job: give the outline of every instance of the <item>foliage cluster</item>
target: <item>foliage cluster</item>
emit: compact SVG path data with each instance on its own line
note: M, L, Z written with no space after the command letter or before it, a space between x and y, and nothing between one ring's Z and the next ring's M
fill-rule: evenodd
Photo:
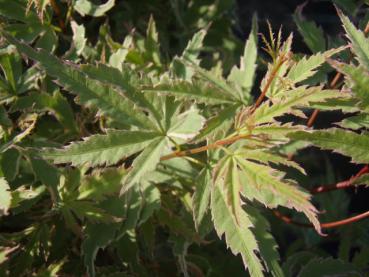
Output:
M312 55L292 53L293 34L283 40L281 31L259 36L256 15L252 20L252 27L240 58L235 55L242 47L232 33L234 1L230 0L212 1L106 1L102 4L88 0L65 1L41 0L0 0L1 39L0 58L0 156L0 276L125 276L188 276L236 276L248 273L252 276L332 276L338 274L357 276L369 270L368 222L361 221L332 232L328 229L342 223L321 224L322 218L330 221L352 216L348 211L349 196L341 191L314 197L303 184L314 179L298 161L308 157L299 154L312 145L324 150L331 150L352 159L352 163L365 165L356 176L342 183L341 187L365 185L369 184L369 115L369 66L368 11L356 27L346 14L355 15L360 6L353 1L335 1L346 38L328 36L315 23L304 18L299 8L293 17ZM324 112L338 111L344 115L342 120L321 131L305 124L307 115L314 109ZM299 224L314 228L303 230L285 225L273 216L273 212L289 223L307 219L310 223ZM332 255L321 246L327 241L338 244L339 250ZM320 181L335 181L327 166L327 174ZM239 259L225 253L224 244L234 255L242 257L243 268ZM335 83L329 85L328 78L336 73Z

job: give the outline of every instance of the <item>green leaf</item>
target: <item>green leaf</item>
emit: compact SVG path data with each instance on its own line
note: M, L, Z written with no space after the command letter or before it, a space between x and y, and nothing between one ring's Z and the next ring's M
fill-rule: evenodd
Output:
M104 114L106 114L121 122L125 122L141 127L153 128L151 121L147 119L143 112L135 107L135 104L130 101L114 90L108 85L87 78L84 74L79 71L77 66L65 64L58 59L42 49L36 51L27 45L18 41L6 33L2 33L5 38L12 44L16 46L18 50L32 59L40 63L49 75L54 77L59 84L63 85L68 90L78 95L80 103L81 103L89 107L91 106L99 109Z
M317 211L314 206L310 202L310 195L300 189L290 180L283 179L285 174L281 172L264 165L255 163L244 159L243 160L241 155L237 160L238 164L244 173L247 179L244 181L261 191L267 191L268 194L272 193L276 199L270 199L272 207L277 203L288 208L294 208L296 211L303 212L313 224L317 232L321 233L320 223L317 218ZM269 207L269 202L263 204ZM247 191L242 192L247 194ZM245 197L249 197L246 194Z
M226 156L221 160L219 161L214 173L213 172L214 180L214 184L212 185L219 187L222 191L222 192L226 197L226 203L232 214L237 223L240 223L240 214L242 213L240 192L241 190L240 177L239 175L236 161L230 156Z
M75 121L73 112L68 102L62 95L59 91L55 91L52 95L45 93L38 93L34 92L22 97L20 97L15 101L11 107L12 112L16 111L20 111L28 109L32 109L34 111L48 111L55 115L55 116L65 128L69 131L73 132L77 132L78 128Z
M362 274L352 264L348 263L344 263L343 261L330 258L322 259L324 258L317 258L309 261L309 263L304 267L303 267L298 276L299 277L323 276L331 277L339 275L343 275L349 277L359 276Z
M198 57L200 53L204 38L206 34L206 30L201 30L196 33L193 37L188 43L180 58L175 57L171 63L170 67L173 73L177 78L182 79L190 82L194 74L195 73L193 69L181 61L183 60L187 60L192 62L198 65L200 61Z
M125 178L121 192L123 194L128 191L131 187L140 182L142 177L146 174L154 170L159 162L161 157L165 151L168 144L167 138L163 137L159 137L151 142L138 157L136 157L132 165L131 169Z
M168 82L152 87L147 87L143 88L143 93L156 93L160 96L166 94L175 96L181 99L184 98L197 100L200 103L216 104L227 103L231 103L235 101L233 97L214 87L204 82L194 81L192 83L184 81L168 81Z
M369 38L366 38L364 33L360 30L356 29L356 28L344 14L339 10L338 9L338 14L340 17L347 36L351 42L354 54L356 54L357 59L361 65L365 68L369 68Z
M71 21L71 26L73 33L73 44L77 53L77 55L81 55L83 52L86 45L87 40L85 37L85 29L84 25L78 25L75 21Z
M95 272L94 261L96 257L98 250L107 246L115 237L116 232L119 226L115 224L105 224L99 223L101 224L87 224L86 231L85 229L86 237L82 244L82 251L86 268L88 273L90 277L95 277Z
M352 157L352 161L356 163L369 163L369 133L363 132L365 133L358 134L350 131L346 131L341 129L332 128L332 129L310 132L299 132L293 133L289 135L292 139L306 141L311 143L323 149L328 149L350 157Z
M204 168L199 174L197 178L196 177L197 182L194 194L192 200L193 216L196 229L199 230L199 227L204 219L205 215L208 210L210 200L211 184L211 172L210 168Z
M159 189L153 184L149 182L143 182L141 185L142 206L143 206L140 212L140 219L138 223L138 225L140 225L147 221L154 213L154 212L159 210L161 206L161 195Z
M52 160L56 163L72 163L72 165L86 165L91 166L104 165L110 165L115 164L119 161L135 153L140 151L149 145L159 135L153 132L137 131L108 130L106 135L94 135L86 138L81 142L75 142L71 144L63 149L47 149L42 152L42 156L46 159Z
M99 201L104 199L108 196L119 192L121 185L122 180L126 174L126 170L121 168L110 168L102 171L94 172L94 174L87 176L81 180L81 183L79 187L79 191L78 200L91 199Z
M354 130L358 130L362 128L366 128L369 129L369 114L360 114L356 116L349 117L338 123L335 123L338 125L343 128L346 128Z
M360 100L359 105L362 108L369 111L369 95L368 91L369 83L369 72L362 67L356 67L349 65L341 63L335 62L330 62L338 71L343 73L346 77L346 83L351 89L354 95Z
M270 233L270 227L269 223L261 214L258 210L248 205L245 210L254 226L252 230L258 243L259 247L260 256L264 261L266 265L267 270L272 273L276 277L283 277L284 275L282 270L279 264L280 257L277 248L277 243L273 237Z
M240 254L242 257L244 265L249 270L250 276L256 277L260 277L264 276L263 271L263 267L259 259L256 254L258 250L258 244L254 235L250 229L253 225L247 214L243 210L239 215L239 221L237 222L230 207L227 203L227 197L219 186L213 186L211 194L211 211L215 228L218 235L220 238L224 233L227 246L229 247L234 255Z
M305 56L292 66L286 76L288 83L296 84L305 80L312 76L316 73L318 68L324 63L325 63L328 58L337 53L338 53L345 48L339 48L337 49L332 49L328 51L322 53L318 53L309 57Z
M184 112L170 119L172 120L170 128L167 132L167 136L168 136L174 141L178 144L181 144L190 140L194 138L199 132L202 128L205 122L205 118L199 114L199 110L191 106L191 108Z
M158 35L155 22L153 16L150 16L150 17L146 33L145 45L145 49L144 56L145 54L147 60L151 61L157 66L161 66L160 56L159 41Z
M102 16L112 8L113 8L115 4L115 0L109 0L105 3L101 5L96 5L92 3L88 0L77 0L74 4L74 9L83 16L88 15L95 17L99 17Z
M11 205L12 197L11 193L10 188L5 178L1 177L0 178L0 216L7 215L8 213L8 211Z
M251 32L245 46L244 53L241 59L240 64L240 68L236 67L233 67L229 76L228 75L228 80L235 83L237 85L242 88L242 93L244 98L247 99L249 98L249 94L252 88L254 82L254 78L256 69L257 51L257 42L258 38L257 34L258 30L257 25L257 18L254 14L252 21L252 25Z
M302 15L302 11L303 5L300 5L296 10L293 16L293 18L298 28L298 30L302 36L306 44L313 53L315 53L323 51L326 49L326 41L323 30L319 27L313 21L305 20Z
M312 87L308 88L304 87L300 87L293 90L287 91L285 93L286 97L282 100L276 103L271 105L269 100L258 107L254 113L252 118L249 120L255 124L260 124L264 123L273 122L275 117L281 116L285 114L291 113L293 114L298 112L292 108L301 107L309 107L309 103L318 101L322 102L326 99L341 98L345 98L345 95L336 90L324 90L320 87ZM297 115L302 116L299 112Z

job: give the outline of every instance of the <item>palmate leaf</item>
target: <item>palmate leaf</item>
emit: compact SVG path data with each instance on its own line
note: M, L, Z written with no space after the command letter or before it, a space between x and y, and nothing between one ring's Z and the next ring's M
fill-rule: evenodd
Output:
M285 174L283 172L275 170L267 166L246 160L241 156L237 158L237 162L247 179L247 184L252 186L261 191L267 191L268 195L271 191L276 199L269 199L272 200L272 207L276 204L275 201L276 200L278 204L289 208L293 208L298 211L303 212L313 224L317 232L321 233L320 223L317 218L317 211L314 206L310 202L310 195L307 193L299 189L292 181L283 179ZM269 207L269 202L263 204ZM244 196L248 198L253 198L253 196ZM242 192L246 194L246 191Z
M338 14L340 17L347 36L351 42L352 44L353 51L357 58L357 59L361 65L365 68L369 68L369 38L366 38L363 32L362 31L357 29L343 13L339 10L338 9Z
M0 216L9 214L8 213L8 209L10 208L11 204L12 195L11 194L10 188L5 178L1 177L0 180Z
M129 190L133 186L137 183L140 182L142 177L149 172L154 170L160 161L160 157L167 151L168 143L168 139L165 137L158 137L151 142L138 157L136 157L129 172L126 176L121 190L121 194L123 194Z
M200 103L217 104L228 103L232 103L236 101L234 97L224 92L218 88L210 85L203 82L197 81L190 82L184 81L169 81L166 83L160 84L156 86L152 87L144 87L143 90L144 93L155 93L161 95L171 95L181 99L181 98L188 99L192 99L196 100Z
M180 58L175 57L171 63L170 68L173 73L177 78L182 79L190 82L194 74L194 70L181 61L183 60L187 60L192 62L198 65L200 61L198 57L200 53L206 33L206 30L201 30L196 33L193 37L188 43Z
M326 42L323 30L319 27L312 21L305 20L302 16L302 11L303 5L300 5L296 10L296 11L293 17L296 24L298 28L298 30L302 36L304 41L311 51L314 53L320 52L325 50L326 46Z
M328 58L337 53L338 53L344 49L343 47L336 49L332 49L328 51L322 53L318 53L309 57L305 56L292 66L286 76L290 85L298 83L303 81L314 75L317 71L317 70L322 64L326 62L327 58Z
M171 125L167 132L167 136L169 137L178 144L181 144L190 140L195 137L202 128L205 122L205 118L200 115L198 110L193 105L190 109L170 119L172 121L170 125Z
M137 131L108 130L106 135L95 135L85 138L85 140L81 142L75 142L71 144L63 149L47 149L42 152L42 156L46 159L53 160L54 163L70 163L75 166L80 165L96 166L99 165L111 165L116 163L120 160L142 150L150 144L159 134L153 132Z
M219 186L213 186L211 194L211 209L214 226L219 237L220 237L224 234L227 245L235 255L240 254L242 257L245 267L247 267L251 276L256 277L263 277L263 267L259 259L256 254L258 250L258 244L254 235L250 229L253 225L248 216L244 211L240 211L238 223L235 218L231 209L227 204L227 197Z
M273 237L270 233L270 227L269 223L261 214L258 210L254 208L249 205L245 206L245 210L254 226L252 230L258 242L259 250L261 258L264 260L267 270L272 273L276 277L283 277L284 275L282 270L279 264L280 257L277 248L277 243Z
M343 73L346 77L346 82L349 87L360 102L359 101L359 106L363 109L369 111L369 95L368 91L369 83L369 74L368 70L362 67L356 67L349 65L332 61L331 63L339 72Z
M349 117L338 123L336 124L339 125L341 127L349 129L356 130L363 128L369 129L369 114L363 114L365 113L355 116Z
M30 58L40 63L41 66L46 70L47 74L55 78L58 83L65 87L65 89L70 91L77 95L81 104L94 107L98 109L103 113L113 118L118 121L134 125L151 129L155 129L153 123L144 115L143 111L137 108L135 104L118 92L114 90L109 86L93 80L91 80L84 74L79 71L77 66L65 64L55 57L47 52L41 49L37 51L25 44L15 39L3 31L2 35L7 39L9 43L14 44L20 52L26 55Z
M211 168L204 168L199 174L197 178L196 177L197 182L195 191L193 195L192 201L193 211L193 216L196 229L198 231L200 225L204 219L205 215L208 210L210 200L211 186Z
M270 101L267 101L260 106L249 120L254 124L260 124L264 123L273 122L275 117L281 116L285 114L292 113L296 113L292 108L301 107L309 107L309 103L314 102L322 102L326 99L341 98L345 98L345 95L337 90L324 90L320 87L312 87L308 88L304 87L299 87L295 89L285 92L285 98L270 106Z
M83 16L88 15L95 17L99 17L102 16L108 11L112 8L113 8L115 4L115 0L109 0L105 3L101 5L96 5L91 2L92 1L86 0L77 0L74 5L74 9Z
M221 160L219 161L214 173L213 172L214 178L213 185L219 187L222 191L222 192L226 197L227 205L231 211L233 216L238 224L240 222L241 204L240 189L241 191L240 178L238 172L237 164L235 160L234 160L232 156L226 156Z
M352 157L352 161L356 163L369 163L369 133L365 132L358 134L350 131L334 128L331 129L311 132L299 132L293 133L289 135L292 139L310 142L310 143L323 149L334 150L332 151L337 152L347 156Z
M243 98L247 99L249 98L249 94L252 88L256 69L257 51L257 18L258 17L254 16L252 21L252 25L251 32L245 46L244 53L241 59L240 64L240 68L236 67L237 66L233 67L228 77L228 81L232 82L241 88L241 93Z

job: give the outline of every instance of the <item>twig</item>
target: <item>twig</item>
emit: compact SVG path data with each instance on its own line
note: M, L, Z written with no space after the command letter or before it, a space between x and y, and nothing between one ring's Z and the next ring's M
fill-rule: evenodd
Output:
M331 191L341 189L345 189L353 185L355 180L356 180L362 175L369 172L369 166L366 165L354 176L347 180L333 185L327 186L322 186L314 188L309 191L313 194L317 194ZM361 214L345 219L338 221L323 223L321 225L322 228L332 228L353 223L362 219L369 217L369 211L368 211ZM295 221L289 217L283 214L276 210L273 210L274 215L286 223L291 224L302 227L311 228L315 227L312 224Z
M280 58L279 62L277 63L270 76L262 91L260 95L256 101L252 110L252 112L261 104L268 90L278 71L282 65L287 59L284 54Z
M165 156L161 157L160 161L168 160L177 157L181 157L199 153L202 152L212 149L214 149L224 145L228 145L233 143L241 139L250 137L249 133L248 135L238 135L231 137L227 139L219 140L211 144L204 146L192 149L181 151L176 151L172 153Z
M325 229L338 227L356 222L365 218L369 217L369 211L360 214L352 217L337 221L322 223L320 226ZM300 227L311 228L315 228L312 224L296 221L287 216L282 214L279 211L275 210L273 212L275 216L282 220L284 222L288 224L292 224Z
M369 173L369 166L367 165L365 165L357 174L349 179L338 183L333 185L325 186L321 186L314 188L311 190L309 191L313 194L317 194L332 191L334 190L345 189L353 185L355 180L356 180L362 175L366 173Z
M62 30L64 33L66 28L65 24L64 19L63 21L61 11L60 9L56 3L55 0L50 0L50 3L53 10L57 17L58 18L59 26Z

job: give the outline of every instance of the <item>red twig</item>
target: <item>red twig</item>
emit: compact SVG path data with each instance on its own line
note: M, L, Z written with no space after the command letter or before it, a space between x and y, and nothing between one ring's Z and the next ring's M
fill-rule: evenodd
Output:
M330 222L324 223L321 224L321 228L325 229L338 227L356 222L365 218L369 217L369 211L360 214L352 217L337 221ZM311 228L315 228L312 224L300 222L294 220L289 217L282 214L279 211L275 210L273 212L275 216L282 220L284 222L288 224L292 224L300 227Z
M333 185L325 186L321 186L314 188L310 191L313 194L315 194L327 192L340 189L345 189L353 185L353 182L357 179L362 175L366 173L369 173L369 166L367 165L365 165L357 174L349 179L338 183Z
M322 186L314 188L310 191L313 194L315 194L327 192L340 189L344 189L349 187L353 185L354 181L364 174L369 172L369 166L365 165L358 173L349 179L345 181L332 185L328 186ZM337 221L331 222L321 223L321 227L326 229L328 228L332 228L341 226L353 223L363 219L369 217L369 211L360 214L352 217ZM315 227L309 223L298 222L274 209L273 213L275 216L282 220L283 222L301 227L310 228Z
M55 0L51 0L50 3L53 10L56 15L58 20L59 26L62 30L64 32L66 28L64 20L63 21L61 11L59 7L56 3Z

